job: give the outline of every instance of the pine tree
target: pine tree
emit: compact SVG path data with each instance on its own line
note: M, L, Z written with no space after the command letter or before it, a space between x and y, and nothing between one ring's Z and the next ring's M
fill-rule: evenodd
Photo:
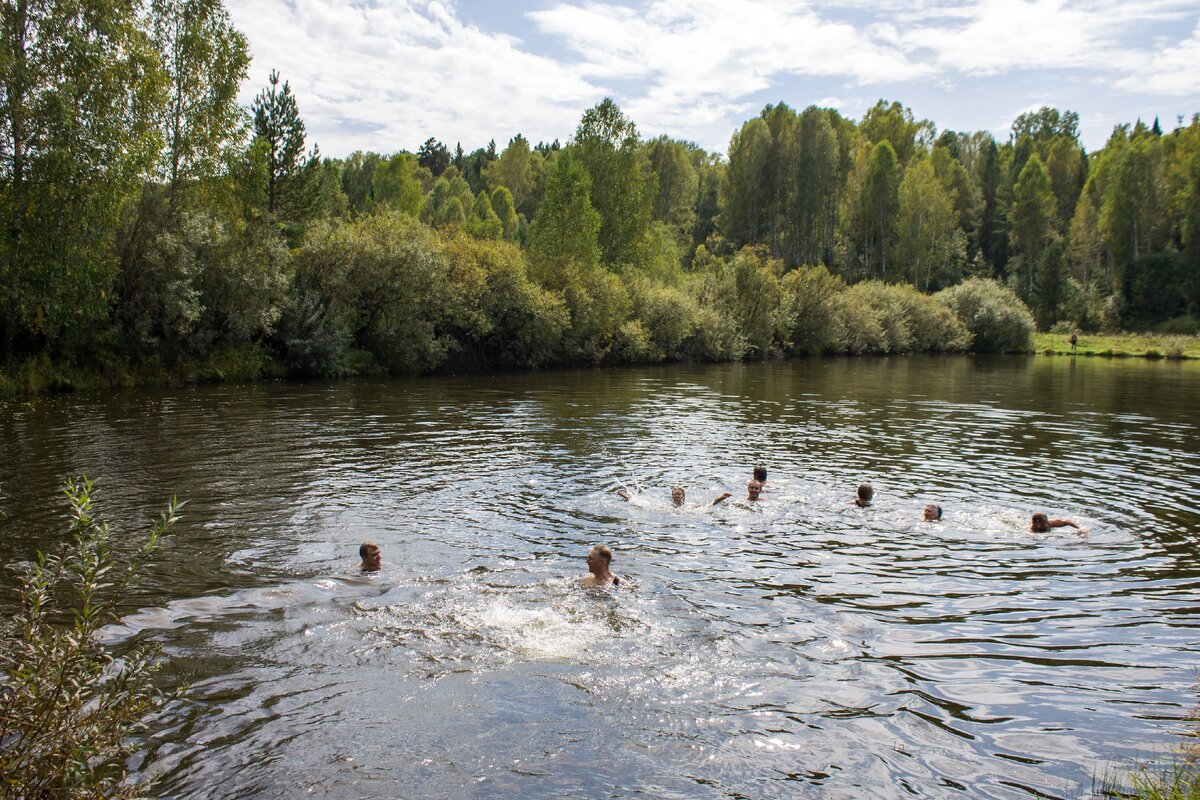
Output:
M314 157L304 160L305 126L299 114L298 106L287 81L279 86L279 72L272 70L269 77L269 87L260 92L252 104L255 136L265 144L267 163L266 194L268 214L284 211L291 194L295 191L306 166Z

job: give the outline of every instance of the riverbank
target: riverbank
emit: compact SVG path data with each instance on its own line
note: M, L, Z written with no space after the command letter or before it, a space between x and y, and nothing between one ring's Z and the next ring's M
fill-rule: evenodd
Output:
M1068 355L1189 359L1200 359L1200 336L1126 333L1106 334L1078 334L1076 348L1072 348L1069 334L1051 333L1034 333L1033 338L1034 352L1046 355Z
M287 373L285 364L254 344L238 347L220 347L202 361L181 360L170 366L158 360L135 363L115 358L108 362L95 361L84 364L56 363L44 353L6 370L0 367L0 398L141 387L180 386L199 383L252 382L284 378Z
M135 364L116 359L109 363L68 364L56 363L44 354L8 370L0 369L0 398L4 398L139 387L181 386L200 383L251 382L282 379L288 376L287 364L258 346L220 347L202 361L180 361L169 367L158 360ZM1046 355L1066 355L1184 359L1200 359L1200 336L1122 333L1116 334L1079 334L1074 352L1071 347L1068 334L1034 333L1031 352ZM347 376L384 372L364 352Z

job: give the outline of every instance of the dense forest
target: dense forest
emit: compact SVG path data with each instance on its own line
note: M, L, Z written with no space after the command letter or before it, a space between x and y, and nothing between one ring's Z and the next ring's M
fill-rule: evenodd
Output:
M13 0L2 9L0 65L0 340L8 383L34 384L45 376L89 372L115 382L276 374L327 375L761 357L773 354L1022 350L1033 328L1196 330L1200 313L1200 114L1165 134L1158 121L1120 125L1098 153L1081 147L1076 113L1046 108L1019 116L1004 142L985 132L940 131L899 103L880 101L857 122L826 108L771 105L734 132L726 155L665 137L645 139L611 99L587 109L568 141L532 144L521 135L471 151L430 138L417 150L323 158L308 139L300 110L304 94L274 72L248 110L236 103L249 66L247 42L218 0Z

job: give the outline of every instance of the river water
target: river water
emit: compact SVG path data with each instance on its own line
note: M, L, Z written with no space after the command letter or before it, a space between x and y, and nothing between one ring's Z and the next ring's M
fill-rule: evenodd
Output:
M187 699L163 713L134 771L159 776L162 795L181 798L780 797L1078 797L1105 763L1164 752L1194 706L1200 612L1200 365L1053 357L839 359L343 383L226 386L41 400L0 406L0 555L12 566L64 530L63 475L84 472L99 480L101 507L115 527L137 533L173 493L191 501L112 641L157 640L171 659L164 680L191 684ZM613 591L580 589L588 547L607 543L626 585ZM368 577L354 571L362 539L382 545L384 571ZM1090 528L1031 534L1029 515L1040 509ZM742 501L752 465L766 464L771 480L757 505ZM875 485L872 508L847 505L860 481ZM945 507L942 522L920 521L928 501ZM672 508L669 486L685 486L690 505ZM724 490L735 496L714 510L702 504Z

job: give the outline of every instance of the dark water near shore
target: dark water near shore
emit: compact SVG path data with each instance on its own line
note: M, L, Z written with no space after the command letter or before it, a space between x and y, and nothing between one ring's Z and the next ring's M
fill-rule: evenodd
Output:
M102 506L116 527L137 532L173 493L191 501L116 639L159 640L172 659L168 679L192 684L188 701L166 713L138 770L160 774L168 797L989 797L1072 796L1104 761L1163 751L1194 703L1200 641L1200 365L1174 362L950 357L830 360L332 384L229 386L56 399L0 406L0 557L14 565L64 529L61 477L83 471L100 480ZM694 503L743 488L753 464L766 463L772 476L760 505L671 508L668 486L682 484ZM589 545L607 543L632 591L586 591L577 586ZM382 544L386 568L375 578L353 574L358 542L368 537ZM1080 520L1091 532L1029 533L1033 510ZM877 488L872 509L846 506L860 480ZM945 506L942 523L919 521L927 501ZM611 494L620 485L638 492L628 504Z

